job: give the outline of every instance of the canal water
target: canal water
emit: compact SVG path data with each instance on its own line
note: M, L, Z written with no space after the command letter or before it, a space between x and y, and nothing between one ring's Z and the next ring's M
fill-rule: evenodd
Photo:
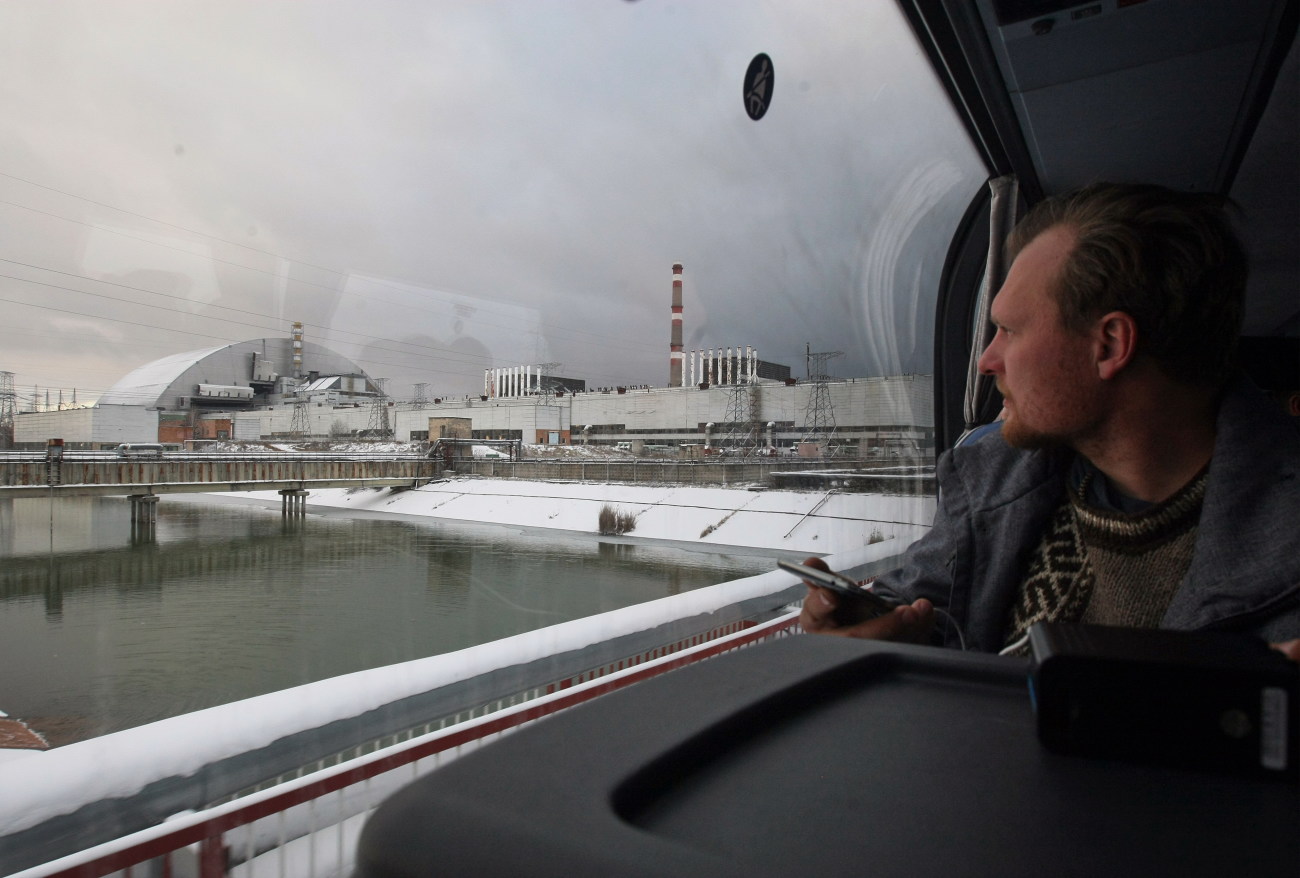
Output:
M56 746L211 706L363 669L417 659L772 569L770 555L705 553L672 546L612 542L591 536L429 520L354 518L328 513L287 522L275 508L174 496L160 499L155 541L132 544L129 503L123 498L0 500L0 710L25 721Z

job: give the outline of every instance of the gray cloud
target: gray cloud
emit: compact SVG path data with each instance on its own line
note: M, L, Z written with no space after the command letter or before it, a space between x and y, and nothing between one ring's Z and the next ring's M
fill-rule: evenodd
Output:
M25 268L21 276L119 297L116 302L0 277L0 368L17 372L19 384L105 387L128 370L164 353L279 332L301 319L312 337L357 358L401 396L417 380L445 393L477 388L483 368L549 358L594 385L666 381L670 265L685 263L689 346L750 345L801 373L804 345L847 352L834 366L841 375L928 371L930 302L947 238L983 173L892 5L591 0L583 3L8 3L0 6L0 175L0 258L118 283L117 288ZM777 79L773 108L757 125L742 113L740 76L758 50L774 58Z

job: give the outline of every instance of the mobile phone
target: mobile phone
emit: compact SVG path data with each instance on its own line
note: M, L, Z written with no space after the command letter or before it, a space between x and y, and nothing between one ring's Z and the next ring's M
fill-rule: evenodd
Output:
M833 614L834 621L841 625L855 624L891 612L897 604L865 588L842 574L822 570L783 560L778 560L778 567L831 591L841 598Z

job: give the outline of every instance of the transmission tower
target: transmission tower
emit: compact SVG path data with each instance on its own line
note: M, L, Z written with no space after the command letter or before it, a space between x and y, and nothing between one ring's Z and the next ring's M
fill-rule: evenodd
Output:
M829 392L827 364L830 360L843 355L842 351L812 353L806 346L808 378L812 387L805 413L805 425L801 443L817 443L821 448L823 454L831 453L835 429L835 419Z
M563 365L559 362L546 362L537 364L538 374L538 393L541 398L541 404L551 404L554 400L557 383L554 379L554 375Z
M14 388L14 373L0 370L0 448L8 449L13 447L14 435L14 425L16 409L16 394Z
M736 383L729 388L728 407L724 418L727 425L727 432L723 434L718 444L722 447L731 449L732 453L747 456L756 452L760 443L760 429L758 421L758 389L751 379L746 383Z
M378 388L379 392L372 401L368 431L371 438L387 439L392 437L392 430L389 422L388 409L388 400L386 392L387 378L373 378L373 382Z
M422 409L427 405L428 401L427 391L428 383L414 383L414 396L413 405L417 410Z
M309 431L307 415L307 400L304 399L294 400L294 406L290 432L293 438L300 440L306 438Z

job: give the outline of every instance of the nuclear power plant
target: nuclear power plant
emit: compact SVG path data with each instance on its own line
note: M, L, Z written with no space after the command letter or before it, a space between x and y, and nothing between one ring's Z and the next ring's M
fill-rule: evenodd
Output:
M302 322L293 324L288 337L260 339L166 357L139 367L118 381L93 407L61 411L18 412L12 416L15 447L42 447L50 437L62 437L69 447L101 448L124 442L169 442L201 447L203 442L226 439L255 441L359 438L422 441L451 435L546 445L606 445L633 452L660 455L714 453L732 454L825 453L858 456L923 452L933 446L933 391L929 376L829 378L821 366L803 378L792 377L790 366L762 360L753 344L722 344L686 351L684 347L683 264L672 264L668 386L634 385L590 389L584 378L560 376L561 363L522 363L485 369L481 394L427 398L420 384L416 400L396 400L385 395L382 379L368 377L358 364L320 345L304 341ZM809 354L809 362L823 363L832 353Z

